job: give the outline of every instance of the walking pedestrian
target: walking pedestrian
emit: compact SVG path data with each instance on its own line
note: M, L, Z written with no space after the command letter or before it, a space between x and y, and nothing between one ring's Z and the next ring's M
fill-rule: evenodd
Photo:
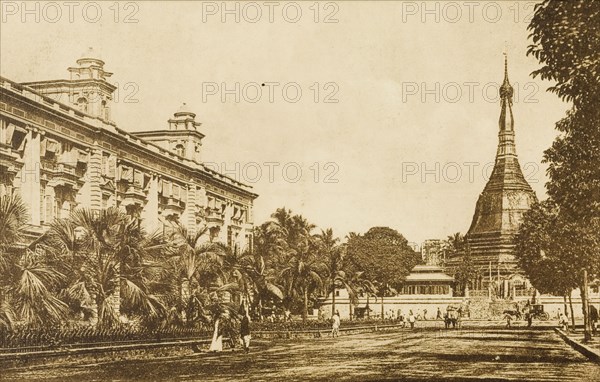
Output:
M506 326L507 328L511 328L512 316L511 314L507 313L505 315L506 322Z
M439 307L437 308L436 319L443 319L441 311Z
M427 309L424 309L423 312L423 320L427 320Z
M223 338L222 329L220 325L220 319L217 319L215 323L215 327L212 340L209 349L210 352L220 352L223 350L222 339Z
M412 310L410 310L408 317L408 322L410 323L411 329L414 329L415 321L416 321L416 317L414 315Z
M528 300L523 310L523 312L527 321L528 325L528 327L531 327L533 318L532 309L530 304Z
M568 316L560 312L559 325L564 331L568 332Z
M590 304L590 320L592 327L592 334L595 335L597 334L597 329L598 325L599 315L597 308L592 304Z
M337 335L339 338L339 334L340 320L339 311L336 311L332 318L332 330L331 334L334 339Z
M242 319L240 329L240 337L241 337L244 349L244 350L247 354L249 351L251 337L250 330L250 319L247 311L245 313Z

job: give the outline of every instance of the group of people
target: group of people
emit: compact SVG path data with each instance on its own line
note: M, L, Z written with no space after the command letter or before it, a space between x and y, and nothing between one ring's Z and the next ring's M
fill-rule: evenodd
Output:
M589 319L591 324L592 332L594 336L598 335L598 330L600 315L597 308L591 304L589 306ZM570 320L567 312L563 313L559 307L558 312L558 320L559 327L568 333L569 329Z
M239 333L240 337L240 341L245 352L248 353L250 349L251 332L250 329L250 319L249 315L247 311L245 311L240 323L240 328ZM216 327L209 349L210 352L219 352L223 350L223 332L219 325L219 320L217 320ZM230 344L231 348L234 349L236 344L235 337L232 336Z

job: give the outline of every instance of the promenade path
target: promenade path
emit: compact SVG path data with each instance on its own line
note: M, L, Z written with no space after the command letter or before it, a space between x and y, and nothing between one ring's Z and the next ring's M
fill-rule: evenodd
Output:
M589 382L600 381L600 365L591 362L567 345L552 330L540 328L522 328L512 329L473 327L459 330L444 330L425 328L412 331L408 329L351 335L334 338L289 341L279 340L255 340L249 355L239 351L234 352L189 354L142 360L132 360L90 364L68 363L50 366L24 366L0 371L0 380L109 381L141 380L206 381L358 381L381 380L431 381L475 381L482 380L505 381L574 381Z

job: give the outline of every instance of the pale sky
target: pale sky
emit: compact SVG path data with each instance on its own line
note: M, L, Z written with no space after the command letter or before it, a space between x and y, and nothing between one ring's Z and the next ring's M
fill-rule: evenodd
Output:
M62 2L27 5L30 13L23 13L22 2L2 1L0 73L17 82L67 78L67 69L91 45L106 63L105 69L115 73L109 80L119 88L119 98L113 107L113 118L121 128L132 131L165 129L168 120L184 101L195 111L205 133L203 159L250 186L260 195L254 206L255 224L263 223L277 207L286 206L323 228L332 227L341 238L351 231L364 232L373 226L390 226L414 243L468 230L477 200L493 164L497 141L499 106L496 86L503 80L503 53L505 46L509 56L509 76L516 93L514 108L518 156L524 173L540 199L545 198L546 166L541 164L542 154L557 134L553 126L569 107L544 89L551 85L529 76L539 65L533 57L526 57L528 16L532 11L534 2L378 2L356 1L320 3L308 2L226 3L232 14L225 13L221 2L78 2L71 10ZM239 102L222 87L234 91L239 83ZM303 93L292 103L298 87ZM273 89L273 103L269 102L269 89Z

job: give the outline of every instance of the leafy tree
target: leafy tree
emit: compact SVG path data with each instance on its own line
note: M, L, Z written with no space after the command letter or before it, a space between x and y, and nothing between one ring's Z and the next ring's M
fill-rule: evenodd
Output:
M443 250L447 260L448 270L452 272L455 279L455 290L458 295L465 295L468 286L472 287L474 281L478 278L479 274L474 264L469 244L465 236L458 232L448 236L443 245Z
M462 253L459 264L454 274L456 288L459 295L463 295L464 296L468 287L473 285L474 280L476 280L479 275L472 258L470 246L466 239L464 239L458 250Z
M578 277L578 266L560 250L562 246L558 236L560 227L558 207L550 199L531 206L530 210L526 212L518 234L516 238L515 254L520 266L524 270L533 286L542 293L548 293L559 296L566 296L577 287Z
M383 227L373 227L363 235L354 236L349 238L347 246L347 254L348 266L351 270L364 272L365 278L373 281L377 281L383 285L395 289L399 289L405 278L413 267L420 262L420 256L408 245L408 241L399 233L391 228ZM380 292L386 288L380 288Z
M529 26L533 43L529 46L528 55L532 55L542 64L541 68L533 72L534 77L538 76L545 80L556 80L556 85L548 89L564 100L573 102L576 108L597 108L599 92L598 84L600 76L600 39L598 35L598 25L600 25L600 3L596 1L578 0L569 1L551 0L546 0L536 5L534 14Z
M599 241L600 232L597 228L600 215L600 169L598 165L600 158L600 83L600 2L579 0L570 2L547 0L536 6L535 12L529 27L533 44L529 46L528 54L533 55L543 66L532 74L557 83L549 89L564 100L573 103L573 107L555 127L562 133L544 155L544 161L549 164L548 173L550 180L546 185L550 198L558 207L556 233L561 236L556 244L564 255L572 257L571 261L578 266L573 276L578 278L577 285L581 286L586 339L590 338L590 325L588 317L587 280L586 275L597 276L600 259L595 243Z

